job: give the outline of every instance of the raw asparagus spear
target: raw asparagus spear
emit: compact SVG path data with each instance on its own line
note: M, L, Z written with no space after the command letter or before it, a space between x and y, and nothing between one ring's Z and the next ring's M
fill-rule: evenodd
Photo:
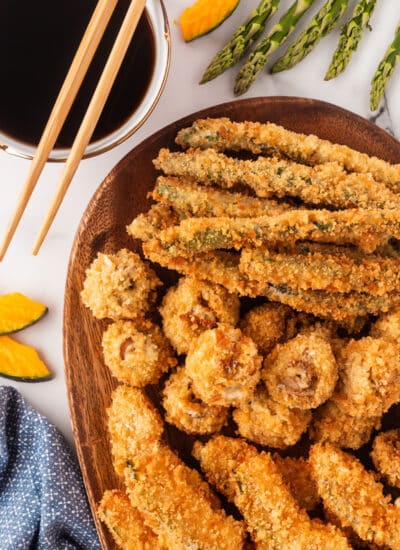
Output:
M296 0L291 6L274 26L265 38L259 42L237 75L234 91L236 95L245 93L256 78L266 63L270 55L282 44L295 28L299 20L315 0Z
M386 85L393 73L396 64L400 57L400 23L396 29L395 38L387 50L384 57L378 67L373 78L370 96L370 106L371 110L376 110L378 107L385 90Z
M303 59L314 48L321 38L328 34L335 26L339 19L343 14L346 9L348 4L348 0L328 0L321 9L314 17L304 31L300 35L296 41L290 46L284 55L276 62L272 68L272 72L274 73L291 68Z
M210 63L203 75L200 84L207 82L215 78L220 74L238 62L244 52L262 33L265 27L267 20L274 14L278 7L280 0L261 0L260 4L250 14L247 20L235 30L231 40L217 53Z
M336 77L344 71L358 45L362 38L364 28L369 26L369 21L376 4L376 0L360 0L355 7L352 18L342 27L340 38L336 51L334 52L332 60L325 77L325 81Z

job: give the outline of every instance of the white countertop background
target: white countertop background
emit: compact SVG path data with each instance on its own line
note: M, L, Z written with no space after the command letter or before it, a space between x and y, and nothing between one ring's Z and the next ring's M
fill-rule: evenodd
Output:
M47 164L8 252L0 267L0 293L21 292L47 305L50 311L40 322L15 335L18 340L36 347L54 375L51 381L33 384L16 382L1 378L0 384L15 386L27 400L59 428L71 443L73 442L64 373L62 346L62 323L64 288L71 245L81 217L92 195L113 166L135 146L158 129L175 120L202 108L234 99L233 83L237 68L232 68L210 83L201 86L197 84L206 66L216 52L230 37L233 31L257 4L259 0L243 0L235 11L220 27L209 34L188 44L183 43L179 27L174 22L191 0L164 0L170 22L172 46L171 66L166 87L157 106L148 120L136 134L110 152L82 161L49 234L37 258L30 255L34 239L49 204L62 169L62 164ZM293 69L271 76L265 70L244 97L279 95L310 97L331 102L368 118L373 116L369 111L369 92L371 78L388 45L393 40L395 28L400 20L400 0L379 0L371 20L372 32L366 31L363 40L344 74L328 83L323 78L338 40L340 25L329 36L322 40L311 54ZM17 158L0 151L0 234L4 233L29 168L29 161ZM387 89L383 112L375 120L380 125L400 138L400 63ZM316 0L286 45L293 40L311 17L321 6L324 0ZM276 22L293 0L281 0L280 8L267 27ZM267 68L286 50L284 45L271 58ZM356 0L350 0L345 20L351 13Z

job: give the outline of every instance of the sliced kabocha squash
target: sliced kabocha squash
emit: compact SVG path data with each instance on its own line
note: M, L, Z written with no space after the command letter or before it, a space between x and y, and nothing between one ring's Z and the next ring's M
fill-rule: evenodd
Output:
M38 321L47 311L47 307L40 303L32 300L20 293L11 293L13 294L0 295L0 335L7 334L18 331Z
M36 350L32 347L20 343L8 336L0 336L0 376L13 379L18 381L31 382L39 382L51 379L51 374L45 364L40 358Z
M240 0L197 0L193 5L185 9L182 13L179 20L184 40L188 42L210 32L221 24L236 8Z

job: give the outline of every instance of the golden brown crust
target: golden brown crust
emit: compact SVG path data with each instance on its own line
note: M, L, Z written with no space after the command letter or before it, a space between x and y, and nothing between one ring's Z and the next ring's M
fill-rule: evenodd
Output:
M299 505L307 511L311 511L315 509L320 502L320 498L318 494L316 485L311 473L311 469L306 459L302 457L298 458L288 457L283 458L275 452L272 457L285 484L286 484L294 498L298 501Z
M394 429L389 431L379 433L374 439L371 457L375 467L381 476L392 486L400 488L400 429Z

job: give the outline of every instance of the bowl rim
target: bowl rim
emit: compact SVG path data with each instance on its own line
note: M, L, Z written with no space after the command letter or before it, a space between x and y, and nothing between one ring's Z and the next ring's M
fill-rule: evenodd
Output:
M145 7L152 29L155 45L155 64L151 80L147 90L140 104L122 125L111 133L93 142L89 143L82 158L84 159L93 157L110 150L123 142L135 133L147 120L155 108L162 94L166 84L171 61L171 43L170 28L166 9L163 0L148 0ZM0 131L0 149L13 156L29 160L33 160L36 153L37 147L16 139ZM52 149L47 162L65 162L71 149L66 148Z

